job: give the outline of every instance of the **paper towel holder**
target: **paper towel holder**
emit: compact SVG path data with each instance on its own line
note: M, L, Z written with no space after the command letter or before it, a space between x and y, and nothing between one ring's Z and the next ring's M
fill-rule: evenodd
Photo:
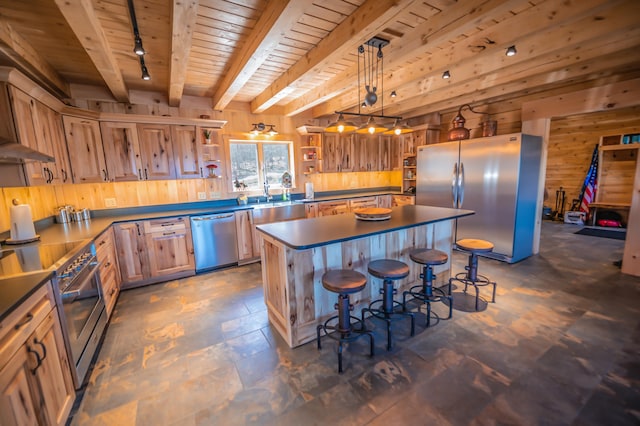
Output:
M31 222L31 229L33 233L29 238L19 239L8 238L4 242L5 244L12 245L24 244L40 240L40 234L35 234L35 230L32 222ZM15 206L20 206L20 201L16 198L12 199L12 204ZM13 221L16 219L13 217L11 218L12 224L12 237L13 235L13 228L14 226ZM29 208L28 212L29 220L31 221L31 213Z

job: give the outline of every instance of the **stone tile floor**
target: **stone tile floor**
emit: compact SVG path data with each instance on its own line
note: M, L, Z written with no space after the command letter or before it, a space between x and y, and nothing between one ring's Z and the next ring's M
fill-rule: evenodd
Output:
M544 222L540 254L513 265L481 258L479 271L498 282L496 303L479 312L454 311L453 319L424 328L424 316L418 314L416 336L408 337L408 323L394 322L395 347L387 353L381 322L367 322L376 331L376 356L369 359L365 338L351 344L345 353L345 374L337 374L336 343L327 338L319 352L314 342L291 350L269 325L263 301L259 263L122 292L102 348L71 424L86 425L242 425L246 424L289 425L335 424L346 425L638 425L640 421L640 279L622 274L612 262L621 259L624 241L573 234L575 226ZM453 253L453 271L462 271L467 259L462 253ZM446 307L440 306L437 311L444 316Z

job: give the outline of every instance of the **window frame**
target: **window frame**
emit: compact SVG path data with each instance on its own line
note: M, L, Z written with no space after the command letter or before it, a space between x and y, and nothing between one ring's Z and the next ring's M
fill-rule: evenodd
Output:
M294 148L296 147L292 140L268 140L242 139L234 138L229 140L229 166L231 178L231 185L232 193L262 194L264 183L264 173L261 171L264 170L264 145L271 145L275 144L284 145L288 145L289 164L290 168L289 172L292 178L292 184L291 189L296 188L296 175L295 171L296 165ZM237 189L234 184L235 178L233 175L233 163L231 146L235 144L252 144L257 146L258 176L258 188ZM271 181L270 188L281 189L279 181L276 187Z

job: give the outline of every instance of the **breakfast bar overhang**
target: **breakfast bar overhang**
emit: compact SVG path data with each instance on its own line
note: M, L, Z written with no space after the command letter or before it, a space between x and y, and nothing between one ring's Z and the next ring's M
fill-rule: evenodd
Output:
M410 267L409 277L398 281L398 294L419 280L421 267L410 260L409 253L414 248L436 248L450 255L454 241L454 219L474 214L471 210L409 205L392 208L389 220L371 221L357 220L353 213L258 225L256 229L260 238L264 296L270 322L292 348L310 341L316 337L316 327L334 314L335 296L324 289L321 280L323 274L330 269L353 269L368 276L369 280L365 290L352 295L351 301L357 312L378 297L382 281L367 275L367 265L371 260L387 258L403 261ZM439 284L445 282L451 274L449 263L435 268Z

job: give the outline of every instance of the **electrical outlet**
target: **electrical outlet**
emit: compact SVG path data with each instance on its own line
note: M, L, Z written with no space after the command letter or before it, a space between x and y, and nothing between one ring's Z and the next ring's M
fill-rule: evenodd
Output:
M350 181L350 188L357 188L357 181L353 180L354 181Z
M116 199L117 198L105 198L104 203L106 207L116 207L117 204Z
M198 192L197 194L197 198L200 200L205 200L207 199L207 195L206 192Z
M217 199L221 198L221 192L210 192L209 194L209 198L212 199Z

